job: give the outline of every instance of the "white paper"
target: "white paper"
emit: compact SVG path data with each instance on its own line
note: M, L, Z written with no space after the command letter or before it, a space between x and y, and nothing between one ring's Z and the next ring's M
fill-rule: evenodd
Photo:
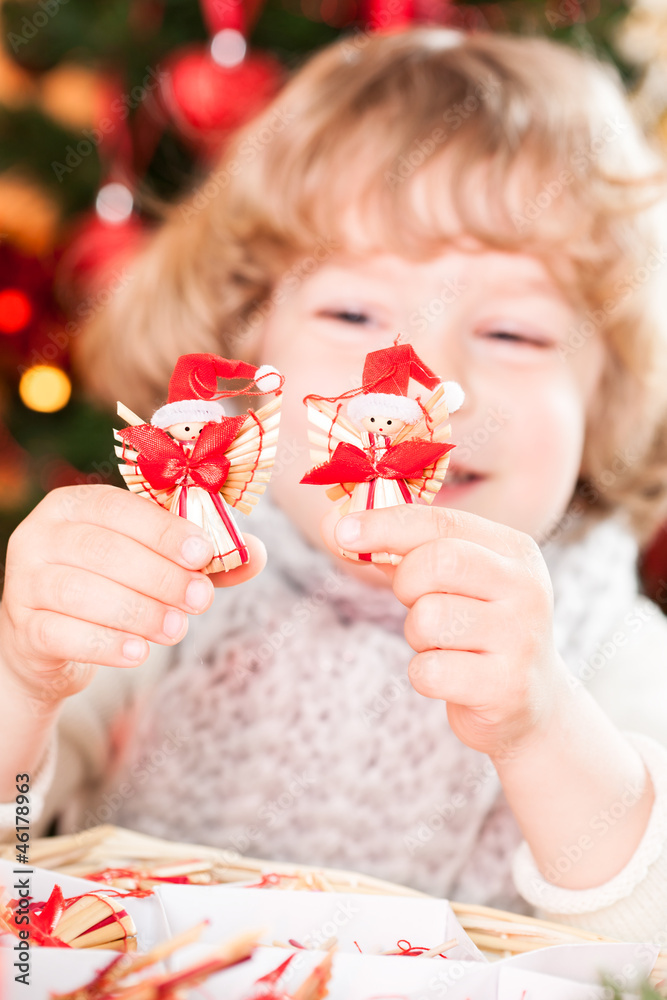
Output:
M608 1000L609 992L605 987L540 973L517 968L509 967L501 970L498 982L497 1000ZM637 995L624 992L620 995L623 1000L633 1000Z
M560 1000L560 983L573 981L583 986L600 987L604 975L614 979L621 989L630 991L637 981L648 978L659 952L657 947L644 944L602 943L578 944L551 946L491 963L482 970L474 970L464 982L450 986L445 983L445 989L439 995L449 1000L500 1000L502 979L508 971L517 972L516 983L524 982L523 990L528 988L529 977L522 974L536 972L552 981L552 993L537 994L536 1000L551 999Z
M416 957L384 956L363 956L359 954L338 952L334 956L327 1000L367 1000L371 997L380 1000L384 997L429 998L441 995L432 991L438 966L447 966L452 981L461 981L478 967L488 969L487 963L449 961L442 959L423 959ZM217 974L206 982L207 1000L252 1000L253 988L258 978L273 970L292 954L291 950L271 948L257 948L251 960ZM278 984L291 993L301 984L313 968L325 958L325 952L298 951ZM176 967L180 969L206 957L212 951L210 946L196 944L183 949L176 960Z
M392 956L366 956L342 952L334 954L328 1000L465 1000L604 1000L605 994L601 984L603 971L623 984L629 967L641 978L647 978L653 963L651 959L637 962L637 945L584 944L546 949L492 963L465 962ZM250 961L220 972L206 983L208 1000L252 1000L253 987L259 977L274 969L290 955L290 950L258 948ZM311 970L325 957L324 953L303 951L296 954L279 984L290 992L301 984ZM209 946L195 944L175 956L175 967L181 969L211 953ZM636 995L624 991L625 1000L632 1000Z
M293 892L270 889L239 889L224 885L214 886L162 885L155 889L162 901L169 926L174 935L207 918L211 921L200 940L215 943L237 934L240 928L264 930L260 940L268 945L276 941L287 944L290 938L310 948L321 947L329 938L336 937L339 951L370 955L396 949L400 939L414 946L433 948L455 938L459 944L446 952L449 959L486 961L460 925L447 901L439 899L344 893L297 891Z
M624 989L629 982L633 987L637 979L647 979L658 957L659 947L644 943L601 943L563 944L516 956L505 960L506 965L574 979L583 982L600 983L602 971L616 978L619 988Z
M54 991L65 992L85 985L102 969L117 956L117 952L100 949L59 949L34 947L31 954L29 984L28 986L15 980L16 970L12 968L12 958L8 962L6 990L0 993L2 1000L48 1000ZM8 954L5 949L4 956Z
M622 977L629 964L642 977L648 976L652 961L634 963L637 945L584 944L542 950L493 963L465 962L393 956L367 956L341 952L334 955L328 1000L496 1000L599 1000L602 971ZM0 997L4 1000L49 1000L51 992L68 990L86 983L118 954L100 950L36 949L31 962L30 987L15 983L9 964L4 970L4 981L0 978ZM204 987L207 1000L252 1000L253 987L257 979L278 966L292 952L269 947L257 949L251 959L210 977ZM281 984L288 990L301 984L308 974L324 957L324 952L298 950ZM170 968L181 969L203 959L214 949L212 945L193 944L181 950L171 959ZM189 993L189 1000L202 1000L201 988ZM578 980L574 976L595 969L590 979ZM560 969L560 975L541 970L553 968L554 964ZM0 957L6 959L11 953L4 949ZM156 974L154 968L145 972L146 977ZM624 992L628 1000L635 995ZM553 951L561 953L554 959Z

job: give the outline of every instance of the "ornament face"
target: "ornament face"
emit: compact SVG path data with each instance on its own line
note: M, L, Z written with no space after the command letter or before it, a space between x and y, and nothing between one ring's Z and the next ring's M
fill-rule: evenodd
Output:
M395 417L390 417L379 413L362 418L360 422L362 427L370 433L382 434L392 438L400 432L405 426L405 422Z
M167 432L175 439L181 441L195 441L206 425L204 422L188 422L184 423L173 424L166 428Z

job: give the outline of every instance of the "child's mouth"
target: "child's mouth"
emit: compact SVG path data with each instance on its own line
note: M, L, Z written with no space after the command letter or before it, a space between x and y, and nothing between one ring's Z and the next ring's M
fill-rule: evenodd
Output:
M452 497L469 489L475 484L480 482L485 478L482 474L470 471L466 471L459 469L455 469L450 467L447 472L442 486L434 501L436 504L440 503L444 504Z

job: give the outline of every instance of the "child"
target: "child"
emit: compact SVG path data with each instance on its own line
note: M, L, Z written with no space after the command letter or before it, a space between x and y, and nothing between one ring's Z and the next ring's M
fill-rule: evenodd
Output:
M663 748L667 625L654 605L636 594L636 549L664 516L666 326L654 275L662 265L659 161L639 135L608 69L549 42L419 28L399 34L348 37L314 57L269 108L235 139L208 181L167 219L106 315L97 319L80 346L80 364L95 395L112 403L119 398L148 420L179 354L206 351L275 366L286 377L281 436L272 486L249 523L269 549L250 535L250 564L216 577L217 593L200 571L211 554L194 527L127 491L104 486L54 490L11 538L1 616L3 752L1 800L11 801L15 773L32 772L34 801L47 794L41 822L59 815L61 830L110 821L171 838L211 843L240 854L357 869L453 898L538 911L616 937L641 940L663 934L667 923L667 751ZM336 396L358 383L366 353L391 345L399 332L433 371L464 386L466 401L452 418L453 460L437 505L367 511L339 520L323 489L298 484L309 463L304 395ZM404 558L383 570L338 558L339 547L352 552L390 551ZM61 714L56 762L51 735Z

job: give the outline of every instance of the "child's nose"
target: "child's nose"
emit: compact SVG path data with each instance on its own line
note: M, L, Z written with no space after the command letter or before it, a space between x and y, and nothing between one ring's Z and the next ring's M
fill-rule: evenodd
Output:
M442 344L439 349L433 347L421 349L415 345L415 349L426 365L439 377L442 382L456 382L461 386L464 396L462 404L456 411L456 416L463 412L470 414L475 395L465 365L455 355L449 344Z

